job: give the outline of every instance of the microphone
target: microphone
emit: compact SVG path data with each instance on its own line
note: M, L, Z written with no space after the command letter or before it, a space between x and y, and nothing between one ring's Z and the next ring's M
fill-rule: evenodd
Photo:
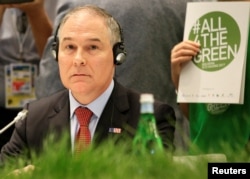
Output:
M10 123L0 130L0 134L1 134L5 131L11 126L17 122L17 121L22 120L27 116L28 112L28 110L27 109L23 109L23 110L19 112L15 118Z

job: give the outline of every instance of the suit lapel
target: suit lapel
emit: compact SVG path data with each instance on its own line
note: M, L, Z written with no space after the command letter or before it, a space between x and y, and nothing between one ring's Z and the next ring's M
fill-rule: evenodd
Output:
M95 133L95 139L94 139L97 144L101 143L104 139L115 137L119 137L123 132L123 124L126 123L127 119L127 113L125 112L129 110L129 106L127 94L125 89L119 84L115 81L115 83L114 88L110 97L106 105L98 123ZM121 129L120 133L119 129ZM116 131L112 130L115 129Z
M68 92L66 89L59 97L55 99L55 103L54 107L50 112L48 116L50 122L49 123L49 128L50 132L55 133L57 136L58 139L63 134L61 133L65 132L63 136L68 135L69 138L70 139L70 114L69 99ZM70 140L69 140L69 144L70 144Z

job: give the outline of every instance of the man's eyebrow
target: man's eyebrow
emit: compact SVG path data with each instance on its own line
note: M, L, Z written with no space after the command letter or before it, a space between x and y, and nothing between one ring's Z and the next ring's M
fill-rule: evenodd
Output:
M74 38L69 37L65 37L61 40L64 41L68 41L69 39L69 41L73 39Z
M98 38L90 38L86 40L89 41L101 42L102 41Z

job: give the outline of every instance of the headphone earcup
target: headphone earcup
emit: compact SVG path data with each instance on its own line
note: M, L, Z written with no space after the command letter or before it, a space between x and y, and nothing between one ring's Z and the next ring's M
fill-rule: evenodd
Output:
M120 65L124 62L126 58L126 54L124 46L125 45L121 42L117 43L116 43L113 48L114 62L115 65Z
M55 37L54 42L52 44L52 53L56 61L58 60L58 43L59 45L58 41L58 37Z

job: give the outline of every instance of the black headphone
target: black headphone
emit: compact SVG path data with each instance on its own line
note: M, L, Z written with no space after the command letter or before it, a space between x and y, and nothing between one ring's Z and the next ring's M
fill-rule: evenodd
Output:
M58 56L59 42L58 33L60 26L60 22L56 29L53 42L51 47L52 53L52 54L57 62L58 60Z
M121 27L117 21L117 23L119 28L121 40L121 42L116 42L118 43L114 44L113 48L114 64L116 65L120 65L125 61L126 57L126 53L123 38L123 33ZM56 29L53 42L52 45L52 53L55 58L56 62L58 59L58 55L59 43L58 32L60 27L60 23Z

